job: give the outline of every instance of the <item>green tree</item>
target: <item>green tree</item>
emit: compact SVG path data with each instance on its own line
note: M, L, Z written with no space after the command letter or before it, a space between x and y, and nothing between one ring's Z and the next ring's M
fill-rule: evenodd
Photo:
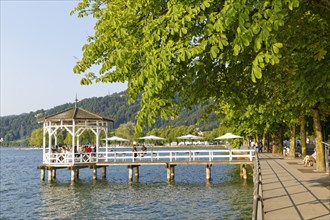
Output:
M116 129L115 134L118 136L122 137L131 141L132 142L133 142L135 133L134 130L134 126L135 126L133 122L129 122L125 124L122 124Z
M137 115L136 134L141 133L144 125L149 126L155 122L157 116L166 119L176 117L182 107L189 108L197 104L204 106L206 112L214 111L225 117L225 121L248 135L262 136L268 131L274 138L274 151L280 154L283 129L287 129L296 123L302 112L314 116L315 130L318 144L320 141L320 113L327 115L327 107L330 99L329 88L329 4L325 1L273 0L248 1L244 0L144 1L124 1L82 0L74 10L80 16L92 15L96 18L95 35L88 38L87 44L83 46L83 57L74 67L74 73L87 73L80 83L128 81L128 99L131 103L141 94L141 108ZM93 65L100 65L99 74L87 72ZM324 162L320 161L318 169L323 169ZM321 154L321 145L317 144Z
M79 17L91 14L97 19L94 36L88 39L88 43L83 47L84 53L83 59L76 64L74 72L79 73L86 72L92 65L101 64L100 76L90 73L82 80L82 84L89 84L94 80L103 82L128 81L128 91L129 101L133 101L138 94L142 93L141 108L137 117L137 131L142 131L142 124L152 125L157 115L165 119L178 113L179 105L188 106L199 103L208 103L208 99L222 93L217 88L221 88L222 81L237 76L254 80L262 78L261 72L267 64L278 64L280 56L279 50L282 46L272 33L277 31L279 26L283 26L290 10L299 5L299 0L277 0L272 2L266 1L233 1L229 0L217 1L207 0L178 2L170 1L153 2L135 1L123 1L117 0L108 2L100 0L83 0L73 12L78 12ZM174 94L178 94L180 103L174 99ZM237 70L241 70L243 74L237 74Z
M30 145L35 146L43 146L43 128L40 128L33 130L31 134L30 141Z

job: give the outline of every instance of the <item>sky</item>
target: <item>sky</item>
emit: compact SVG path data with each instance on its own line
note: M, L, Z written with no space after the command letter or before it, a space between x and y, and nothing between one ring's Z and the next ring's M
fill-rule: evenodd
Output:
M93 28L96 21L92 18L78 18L76 14L70 16L70 12L79 2L75 0L1 0L1 40L1 101L0 116L16 115L42 109L46 110L58 105L73 102L76 98L76 94L79 101L86 98L103 96L123 91L127 89L127 83L100 83L87 86L80 85L80 81L84 75L73 74L73 68L78 59L82 57L82 47L87 41L87 37L94 34Z

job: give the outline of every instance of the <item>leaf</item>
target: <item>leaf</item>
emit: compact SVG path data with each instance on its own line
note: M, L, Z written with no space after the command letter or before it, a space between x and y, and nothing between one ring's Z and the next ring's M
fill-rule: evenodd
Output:
M248 39L247 38L243 38L243 43L245 47L246 45L246 47L250 45L250 43Z
M251 76L252 82L256 83L256 79L254 74L252 70L251 72Z
M262 41L260 38L256 38L255 41L255 45L254 43L255 49L255 51L259 51L261 49L261 45Z
M252 69L252 71L254 75L257 79L261 79L262 77L262 75L261 68L257 66L253 66Z
M256 25L253 25L252 30L255 35L257 35L258 34L260 30L260 26L258 24L254 24Z
M276 46L278 48L282 48L283 46L283 44L281 43L275 43L274 46Z
M322 48L318 51L318 53L314 56L314 60L320 61L325 58L325 56L327 53L327 51Z
M219 52L219 50L217 46L212 46L211 49L211 56L213 59L217 57L217 55Z
M238 56L239 53L241 48L240 47L237 43L234 47L234 56Z

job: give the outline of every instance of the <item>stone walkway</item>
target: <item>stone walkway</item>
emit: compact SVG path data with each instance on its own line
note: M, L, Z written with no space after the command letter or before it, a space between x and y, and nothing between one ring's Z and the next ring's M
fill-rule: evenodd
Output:
M264 216L266 220L271 219L288 219L319 219L330 220L330 177L329 173L315 171L315 167L305 167L302 162L302 159L285 159L277 157L269 153L259 153L261 168L263 188L264 208Z

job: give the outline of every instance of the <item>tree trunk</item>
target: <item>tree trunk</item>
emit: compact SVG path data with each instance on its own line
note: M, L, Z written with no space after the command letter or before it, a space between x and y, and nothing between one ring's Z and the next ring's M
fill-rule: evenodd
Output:
M300 130L301 142L302 158L304 158L307 154L306 137L306 123L304 115L303 114L300 118Z
M296 144L296 129L295 125L292 125L290 128L290 145L289 158L293 159L295 158Z
M264 133L262 138L263 152L267 152L268 150L267 149L266 138L266 134Z
M326 168L325 163L325 153L324 148L322 142L322 134L320 118L319 111L316 107L314 110L313 108L313 123L314 131L316 139L316 169L319 171L325 171Z
M274 154L282 155L283 149L281 138L281 131L279 130L274 132L271 135L273 141L272 152Z

